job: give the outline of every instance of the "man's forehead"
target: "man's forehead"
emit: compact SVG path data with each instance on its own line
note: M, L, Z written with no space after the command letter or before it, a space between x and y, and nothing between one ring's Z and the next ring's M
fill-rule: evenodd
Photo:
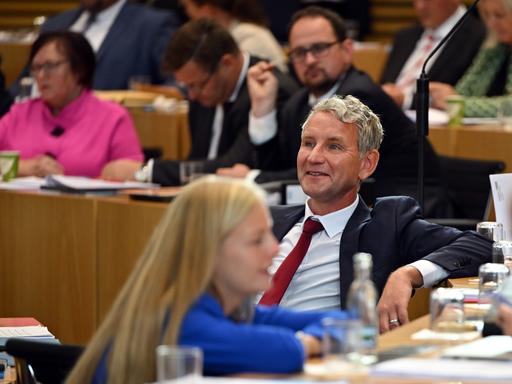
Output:
M290 45L299 44L301 42L296 40L306 37L314 42L324 42L326 39L330 41L336 38L335 32L328 20L321 16L306 16L296 21L290 30L289 41Z

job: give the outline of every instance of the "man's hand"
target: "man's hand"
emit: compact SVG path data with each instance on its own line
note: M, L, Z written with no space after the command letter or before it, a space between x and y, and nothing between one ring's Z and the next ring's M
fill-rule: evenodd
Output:
M431 82L429 85L429 91L432 101L432 107L445 110L447 107L446 97L453 95L457 95L457 93L451 85L438 82Z
M391 274L387 281L377 307L379 315L379 324L380 332L383 333L409 322L407 309L413 288L421 287L423 284L423 278L421 274L416 268L409 266L405 266L398 269Z
M20 160L19 169L19 176L33 176L44 177L51 174L55 175L59 175L64 173L64 169L62 165L55 159L51 156L47 155L40 155L30 159Z
M250 169L247 165L238 163L233 166L234 167L226 168L221 168L217 169L216 174L220 176L230 177L237 178L245 178L250 171Z
M274 110L277 98L278 88L278 81L276 77L273 73L274 65L267 62L262 61L249 68L247 76L247 82L251 103L251 112L255 118L265 116Z
M393 99L398 106L402 107L404 102L405 97L404 93L401 88L396 85L392 83L387 83L382 85L382 89Z
M100 177L107 180L119 181L134 180L134 175L136 171L140 168L142 162L131 160L121 159L119 160L114 160L105 165L102 170Z

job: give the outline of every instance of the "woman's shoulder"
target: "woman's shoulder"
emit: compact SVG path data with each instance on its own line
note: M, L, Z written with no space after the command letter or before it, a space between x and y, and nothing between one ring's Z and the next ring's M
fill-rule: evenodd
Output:
M87 91L86 99L89 106L97 112L103 112L108 114L114 117L124 116L129 114L127 109L117 102L102 98L97 95L92 91Z

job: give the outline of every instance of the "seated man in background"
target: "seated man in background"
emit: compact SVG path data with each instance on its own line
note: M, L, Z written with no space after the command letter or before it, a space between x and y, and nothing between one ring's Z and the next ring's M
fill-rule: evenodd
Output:
M178 82L186 88L190 102L189 111L189 124L191 143L190 160L204 160L204 172L213 172L219 167L227 167L237 163L243 163L250 167L254 165L254 151L249 139L247 126L251 102L247 91L246 77L249 66L256 64L261 60L241 51L228 31L212 20L200 19L187 23L176 32L169 43L165 59L167 68ZM179 161L157 160L151 162L136 175L138 180L149 180L164 185L176 185L180 183ZM278 106L285 102L297 89L295 82L289 77L276 70L276 95Z
M297 172L302 189L309 197L305 205L276 206L271 208L274 235L281 241L278 256L273 260L272 272L282 277L281 267L299 240L305 221L312 218L322 224L319 232L313 235L304 258L298 261L298 269L286 272L292 276L287 284L275 284L261 300L260 304L279 304L299 310L325 310L345 307L349 287L353 279L353 255L357 252L367 252L373 255L372 278L381 297L378 305L381 332L408 322L407 306L414 288L433 285L448 277L476 276L480 265L490 261L492 241L472 231L462 232L456 229L430 223L422 219L420 209L416 201L409 197L402 196L377 199L373 209L369 208L358 194L360 183L372 175L378 165L383 132L379 119L368 107L352 96L335 96L319 102L310 113L302 128L301 145L297 157Z
M165 80L161 67L161 63L167 42L172 34L179 26L179 21L173 13L163 10L156 10L137 4L130 3L126 0L81 0L79 8L64 12L47 20L41 28L41 32L64 30L69 30L81 33L87 38L95 53L97 64L92 86L97 90L125 89L129 88L130 77L139 76L147 77L148 82L159 84ZM10 91L17 94L17 90L13 87ZM24 74L28 75L28 69Z
M419 76L425 60L432 51L463 15L465 11L462 0L413 0L414 7L419 23L401 30L395 36L390 54L382 75L381 82L385 91L404 109L415 108L414 96L416 89L416 81ZM452 37L429 62L426 69L431 81L441 82L453 85L460 79L470 65L485 37L485 27L475 16L469 15L460 28Z
M346 30L343 20L333 12L319 7L308 7L296 13L292 20L289 33L290 56L296 73L304 87L291 98L282 109L276 107L275 96L276 82L269 64L261 63L251 69L248 78L252 106L249 128L251 140L256 147L258 155L258 167L261 171L255 180L260 183L277 180L296 179L296 159L300 144L300 128L311 108L316 102L333 95L352 95L358 98L380 116L385 133L385 139L380 151L381 157L378 167L374 174L376 180L375 189L378 196L397 194L414 194L416 190L417 158L417 138L414 125L404 113L366 73L358 70L352 65L353 53L353 41L346 36ZM426 175L436 184L439 170L438 159L427 140L425 153ZM246 176L250 170L246 167L238 165L231 169L219 170L220 173L233 176Z

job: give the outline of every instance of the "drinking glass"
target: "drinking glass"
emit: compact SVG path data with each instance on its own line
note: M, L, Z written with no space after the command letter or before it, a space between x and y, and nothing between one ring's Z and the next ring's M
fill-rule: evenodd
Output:
M503 227L501 223L493 222L481 222L477 224L476 231L481 234L494 241L503 240Z
M180 181L181 185L185 185L194 180L204 175L204 163L201 161L182 161L179 166L180 176Z
M191 384L199 383L201 379L203 366L203 355L201 349L196 347L171 346L165 345L161 345L156 348L157 382Z
M363 329L361 321L356 319L342 319L326 318L322 320L323 332L322 344L323 356L327 371L334 374L348 372L362 368L360 361L360 353L362 349L362 339Z
M432 291L430 298L430 328L436 332L447 332L454 333L465 332L469 330L474 330L474 328L470 329L465 325L464 306L464 295L462 291L456 289L444 288L439 288Z
M509 268L509 270L512 269L512 241L501 240L493 242L492 251L492 259L493 263L503 264Z

